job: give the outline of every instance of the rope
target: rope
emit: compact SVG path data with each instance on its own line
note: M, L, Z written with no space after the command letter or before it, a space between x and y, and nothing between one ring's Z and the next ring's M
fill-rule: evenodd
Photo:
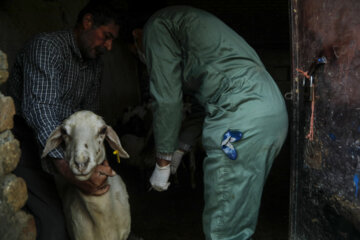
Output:
M308 72L303 71L303 70L296 68L296 71L300 73L305 77L308 79L310 79L310 75L309 77Z
M312 98L311 112L310 125L308 134L306 135L306 139L310 139L308 140L313 141L314 135L314 120L315 102L315 84L313 84ZM306 72L300 69L296 68L296 71L303 75L305 78L310 79L310 75L309 77L308 72Z
M314 118L315 102L315 91L314 89L312 92L312 99L311 112L310 125L309 132L306 136L306 138L310 140L311 141L313 141L314 131ZM315 85L313 83L313 87L315 90Z

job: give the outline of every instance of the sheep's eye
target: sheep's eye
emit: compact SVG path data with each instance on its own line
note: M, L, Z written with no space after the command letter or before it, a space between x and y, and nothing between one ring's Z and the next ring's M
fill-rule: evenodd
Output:
M99 135L104 135L106 133L107 127L105 126L106 127L102 127L99 132Z
M65 128L61 128L60 130L62 135L68 135Z

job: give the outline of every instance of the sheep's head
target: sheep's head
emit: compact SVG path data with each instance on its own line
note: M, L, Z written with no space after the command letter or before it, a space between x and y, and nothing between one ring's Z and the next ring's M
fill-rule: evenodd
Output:
M118 150L121 157L128 158L129 156L126 151L122 147L120 141L116 133L110 126L106 125L103 119L99 116L89 111L80 111L75 113L68 118L59 126L54 130L47 140L46 145L43 151L42 157L46 156L51 151L62 143L64 143L65 158L68 162L71 169L78 180L87 180L91 175L96 166L102 163L105 159L105 149L103 143L105 139L114 150Z

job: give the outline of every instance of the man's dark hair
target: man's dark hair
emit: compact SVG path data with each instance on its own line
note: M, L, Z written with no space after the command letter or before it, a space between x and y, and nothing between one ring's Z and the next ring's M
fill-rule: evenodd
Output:
M126 43L133 43L134 41L132 34L132 31L137 28L143 28L143 27L150 16L150 14L148 13L138 12L134 12L126 11L126 16L124 21L124 25L120 31L121 34L119 34L121 39Z
M124 24L123 20L122 15L115 6L108 2L99 0L91 0L79 13L77 19L77 24L81 24L83 18L85 14L90 14L93 16L94 26L106 25L112 22L120 26L123 26Z
M125 23L120 31L121 34L119 34L123 40L127 43L133 43L133 39L132 32L135 28L142 28L153 13L162 8L166 7L165 0L158 0L146 1L141 4L137 1L127 0L127 7L126 11L122 13L123 22Z

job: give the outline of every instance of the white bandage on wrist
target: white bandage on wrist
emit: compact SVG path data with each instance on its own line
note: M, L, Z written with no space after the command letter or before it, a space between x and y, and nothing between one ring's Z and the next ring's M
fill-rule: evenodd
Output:
M176 150L173 154L170 165L171 173L171 174L175 174L181 162L183 155L184 155L184 151L178 150Z
M153 188L157 191L163 191L167 190L170 184L168 181L170 174L170 164L166 166L162 167L160 167L156 162L156 165L151 177L150 176L150 181L152 188Z

